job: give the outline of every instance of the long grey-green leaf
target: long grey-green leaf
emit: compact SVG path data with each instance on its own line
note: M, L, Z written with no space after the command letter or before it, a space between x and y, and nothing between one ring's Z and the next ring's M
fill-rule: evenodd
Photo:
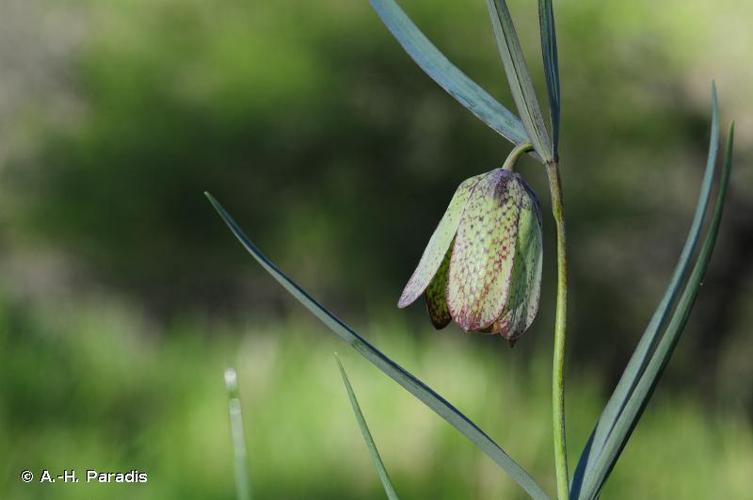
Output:
M539 10L539 18L542 53L549 99L552 137L553 151L555 160L558 156L559 129L560 123L560 87L556 33L552 0L539 0L538 4Z
M473 422L432 389L381 352L342 321L319 304L301 287L289 278L251 242L238 225L215 199L209 193L205 193L212 205L235 236L258 263L293 296L338 336L348 343L365 358L457 429L504 470L534 499L546 499L547 495L534 479L495 442Z
M388 29L414 61L437 83L466 108L494 130L513 143L517 145L529 142L525 129L518 118L460 70L442 54L418 28L394 0L370 0L371 5Z
M495 37L510 88L524 127L536 151L543 160L548 162L553 160L553 150L536 95L514 25L508 8L504 0L487 0L488 7Z
M584 489L590 499L597 498L602 487L639 420L663 372L686 325L698 294L714 248L718 235L731 172L734 137L734 122L730 127L722 172L712 217L708 230L691 275L664 334L659 341L643 374L608 438L599 457L594 466L593 477L589 477Z
M718 154L719 138L719 125L718 102L716 88L712 84L712 115L709 147L706 168L694 216L684 246L670 282L640 341L633 354L594 429L588 446L581 455L573 479L571 490L573 498L579 498L585 477L589 475L596 458L602 450L603 445L639 380L649 361L650 350L654 347L660 334L667 324L672 307L682 289L682 285L690 271L691 258L697 249L705 215L709 204Z
M335 354L335 356L343 382L345 386L352 408L360 430L368 449L375 467L388 499L393 500L397 500L398 496L392 484L387 471L361 409L354 391L345 370L339 357Z

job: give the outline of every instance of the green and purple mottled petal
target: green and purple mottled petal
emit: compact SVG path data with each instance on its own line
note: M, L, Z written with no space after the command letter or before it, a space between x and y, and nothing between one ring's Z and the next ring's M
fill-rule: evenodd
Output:
M542 216L540 207L537 196L528 186L527 189L531 197L532 209L535 218L531 218L531 242L527 252L525 254L528 267L529 296L526 321L524 331L530 328L538 312L540 297L543 257L543 245Z
M514 174L507 170L495 169L480 180L467 203L460 222L452 252L448 290L448 306L453 320L466 331L480 331L492 325L502 314L508 299L515 253L517 226L520 212L518 202L522 195L520 183L512 182Z
M510 340L514 340L521 335L530 327L537 313L539 301L543 250L542 245L541 216L539 206L534 194L527 188L523 180L518 178L523 196L519 201L520 213L519 217L515 260L513 268L512 286L503 317L505 321L497 327L495 332Z
M451 251L448 250L441 264L434 277L431 281L424 294L430 318L432 323L436 329L441 329L448 325L451 321L451 317L447 303L447 293L449 274L449 268L451 257Z
M439 268L456 234L465 205L478 182L486 173L470 178L462 182L457 189L446 211L432 235L416 269L406 285L398 302L398 307L403 308L411 304L424 292Z

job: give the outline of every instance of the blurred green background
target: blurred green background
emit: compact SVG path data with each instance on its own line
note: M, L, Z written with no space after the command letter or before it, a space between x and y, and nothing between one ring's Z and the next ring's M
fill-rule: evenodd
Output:
M499 166L511 147L440 90L405 55L364 0L218 0L0 0L0 498L234 498L232 458L222 373L231 364L239 370L254 487L259 498L382 498L331 354L339 349L398 490L407 498L524 498L513 482L452 429L321 328L244 253L201 195L208 189L225 205L262 249L331 309L463 410L553 492L548 382L553 300L552 226L547 217L542 308L534 327L512 350L497 339L462 335L454 326L435 334L420 306L397 312L394 304L457 184L467 177ZM753 339L747 326L753 318L753 175L747 166L753 151L753 94L750 90L753 5L748 0L556 1L563 100L562 156L572 260L568 403L570 452L574 461L666 284L690 222L707 150L711 78L719 86L723 123L737 119L736 168L720 240L689 327L653 400L606 488L604 498L748 498L753 488ZM402 0L403 7L450 58L502 101L512 106L482 0ZM22 469L146 470L148 485L25 485L17 477ZM509 2L543 98L535 2ZM534 161L520 165L548 212L546 177Z

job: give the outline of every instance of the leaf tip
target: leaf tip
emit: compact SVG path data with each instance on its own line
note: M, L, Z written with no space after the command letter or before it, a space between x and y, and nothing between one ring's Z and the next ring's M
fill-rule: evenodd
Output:
M206 198L212 205L217 210L220 206L219 202L212 196L212 194L207 191L202 192Z
M336 351L332 353L336 362L343 382L348 390L350 391L349 386L349 382L347 374L343 364L339 355Z
M732 156L733 152L735 131L736 122L733 120L730 124L728 132L726 152L726 156L725 161L729 164L731 164Z

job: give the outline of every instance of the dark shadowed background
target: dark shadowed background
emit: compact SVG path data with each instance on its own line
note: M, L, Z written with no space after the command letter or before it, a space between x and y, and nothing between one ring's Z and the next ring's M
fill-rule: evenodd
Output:
M541 314L513 351L495 339L465 336L454 327L435 334L421 305L399 312L394 304L458 183L501 164L511 147L430 81L391 38L365 0L278 1L207 0L0 0L0 479L1 498L233 498L233 477L221 371L229 364L238 367L248 427L252 480L260 498L380 498L381 492L354 424L330 352L341 351L399 491L409 498L507 498L522 495L505 475L442 422L367 365L309 317L242 251L201 194L208 189L221 201L265 252L325 304L468 413L551 489L548 385L554 290L553 234L544 172L529 159L519 167L541 198L545 214L545 262ZM750 91L753 4L746 1L653 1L556 1L563 103L561 154L572 266L568 393L573 460L664 290L690 223L708 147L711 79L717 79L723 123L737 119L735 169L720 240L691 321L662 383L604 495L608 498L741 498L750 491L753 466L753 339L747 326L753 318L753 176L751 172L753 95ZM452 61L512 108L483 0L402 0L405 9ZM24 485L17 477L22 469L146 469L150 483L131 487ZM510 1L542 99L544 94L534 2Z

